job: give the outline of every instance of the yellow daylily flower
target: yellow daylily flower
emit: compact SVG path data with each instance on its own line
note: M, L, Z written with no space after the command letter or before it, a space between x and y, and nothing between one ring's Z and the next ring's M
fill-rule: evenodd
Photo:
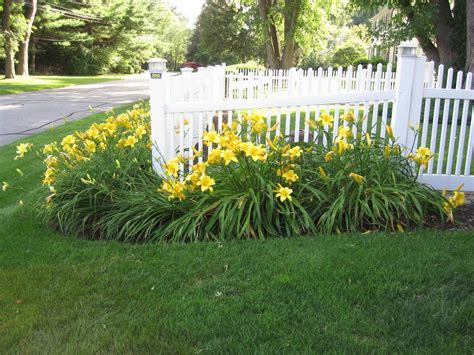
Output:
M208 160L207 160L209 164L219 164L221 160L222 149L216 148L211 151L208 156Z
M368 145L369 146L373 145L372 144L372 140L371 137L369 133L366 133L366 141Z
M293 171L295 170L288 170L282 174L283 179L290 183L295 182L299 179L298 175Z
M330 127L334 126L333 125L334 117L326 113L323 113L320 117L320 119L323 125L328 125Z
M135 134L139 137L141 137L146 134L146 129L144 125L138 125L136 129L135 130Z
M290 201L292 201L292 197L291 195L293 191L291 188L285 187L284 187L279 184L278 187L274 192L277 192L276 197L280 199L281 202L283 202L288 199Z
M184 196L185 189L186 187L184 182L180 181L164 180L162 183L161 190L169 194L168 200L169 199L170 200L176 198L177 198L181 201L185 199L185 194Z
M348 143L344 140L340 140L336 142L336 147L332 149L336 149L336 150L339 154L343 154L347 149L352 149L353 147L353 145Z
M299 146L295 146L292 148L286 148L284 153L283 156L286 156L293 160L297 158L301 157L302 151L302 150Z
M220 140L220 136L216 131L212 130L208 132L206 132L203 136L203 141L207 146L211 146L213 142L214 143L219 144Z
M87 151L91 153L97 152L96 151L96 143L93 141L87 139L84 141L84 145Z
M211 192L213 192L213 187L215 184L215 180L209 176L207 175L202 175L199 179L198 183L196 184L199 186L201 186L201 191L204 192L207 190L208 190Z
M356 182L356 183L361 184L365 181L365 178L362 176L358 174L354 173L350 173L349 176L350 177Z
M51 154L57 149L56 144L56 142L48 144L46 144L42 150L43 154Z
M352 111L350 111L346 114L341 116L341 118L347 122L352 123L356 120L355 119L354 115Z
M61 144L63 147L67 146L71 146L75 144L76 144L76 137L73 136L75 135L68 135L62 139Z
M19 159L24 157L24 154L28 152L33 146L31 143L20 143L16 148L16 154L15 160Z
M328 151L330 152L326 153L325 158L324 158L326 162L329 161L331 161L333 158L335 154L335 152L333 151Z
M207 166L207 163L202 162L200 163L195 164L192 166L192 170L199 173L200 174L204 174Z
M325 181L326 179L327 181L328 177L326 173L322 167L320 165L319 170L319 172L321 176Z
M229 165L231 161L232 162L238 162L238 161L233 151L227 149L221 152L221 157L224 161L225 166L226 165Z

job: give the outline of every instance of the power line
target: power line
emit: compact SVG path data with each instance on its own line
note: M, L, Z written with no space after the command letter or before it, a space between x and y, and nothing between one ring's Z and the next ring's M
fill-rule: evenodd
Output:
M59 11L73 15L77 15L88 18L98 20L103 20L103 18L87 14L79 13L71 11L71 9L59 5L51 4L45 2L40 6L44 6L44 4L50 6L50 7L58 10Z
M47 38L37 37L33 37L37 40L53 42L79 42L90 41L90 39L78 39L74 40L62 39L55 39Z
M82 14L66 11L52 7L51 6L51 5L46 6L38 4L37 7L40 10L45 11L49 11L57 13L67 18L82 20L83 21L96 23L103 24L105 23L104 19L99 17L92 17ZM25 2L25 5L29 7L33 7L32 3Z

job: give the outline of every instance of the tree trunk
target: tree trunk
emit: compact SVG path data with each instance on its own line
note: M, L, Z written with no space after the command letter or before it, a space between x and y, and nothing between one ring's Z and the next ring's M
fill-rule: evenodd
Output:
M296 45L292 39L291 41L286 43L285 46L282 57L281 64L281 69L288 69L292 68L295 64L295 49Z
M431 40L425 36L423 35L417 35L416 37L424 53L429 61L433 61L437 67L440 63L440 58L438 50Z
M467 33L466 34L466 72L474 72L474 4L468 0L466 3L466 19L467 23L466 28Z
M436 0L438 8L436 39L440 61L443 64L449 66L453 66L458 59L459 53L454 46L455 42L453 37L454 33L454 20L449 2L449 0Z
M11 12L12 0L4 0L3 6L2 25L2 29L5 40L4 49L5 47L5 78L10 79L15 78L14 57L14 39L13 34L10 27L10 18Z
M280 58L280 52L278 36L277 30L275 26L268 17L269 9L272 4L270 0L259 0L258 3L259 13L262 19L264 25L266 38L265 42L265 46L267 57L268 64L271 69L280 69L281 65Z
M20 44L19 53L19 61L17 71L18 75L29 77L28 63L28 59L29 43L36 11L37 7L37 0L31 0L26 12L27 28L24 39Z
M37 41L35 37L33 37L31 41L31 72L34 74L36 71L36 59L37 45Z
M295 28L297 24L298 17L300 16L301 6L302 5L301 0L286 0L285 3L284 26L285 45L283 51L281 62L282 69L289 69L295 65L295 56L297 45L295 42Z

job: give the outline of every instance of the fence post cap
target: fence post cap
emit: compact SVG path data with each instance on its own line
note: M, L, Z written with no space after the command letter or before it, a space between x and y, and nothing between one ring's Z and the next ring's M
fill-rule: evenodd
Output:
M397 47L398 49L398 56L416 56L417 46L417 45L411 42L403 42Z
M200 72L201 71L205 71L206 69L206 67L199 67L196 69Z
M148 63L154 63L158 62L163 63L167 63L167 60L162 58L150 58L148 61Z
M160 58L152 58L148 60L149 68L151 70L165 71L166 70L166 66L167 60Z

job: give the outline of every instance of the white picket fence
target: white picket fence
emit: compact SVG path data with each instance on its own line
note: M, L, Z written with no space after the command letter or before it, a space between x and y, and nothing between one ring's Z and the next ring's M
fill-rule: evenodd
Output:
M335 122L331 133L336 136L339 126L347 124L340 117L351 110L358 117L364 117L362 130L384 137L386 123L391 125L400 144L415 149L420 146L427 146L436 154L424 172L419 176L419 180L440 189L453 189L463 182L465 191L474 191L473 155L474 151L474 138L472 73L457 72L455 82L453 69L446 70L442 65L435 70L433 63L427 63L425 57L418 57L405 47L400 47L396 73L392 72L390 63L384 72L381 65L343 69L274 71L270 70L242 71L229 70L222 66L202 68L194 73L187 71L177 76L160 75L158 79L151 79L151 105L153 152L155 170L160 173L160 161L167 160L179 153L184 155L192 154L192 147L203 148L202 133L214 126L220 131L223 123L241 119L243 113L259 112L265 115L269 126L276 122L280 123L275 134L284 133L290 140L307 142L312 139L307 121L325 112L333 114ZM420 127L420 133L416 134L410 127ZM153 73L153 61L150 66Z

